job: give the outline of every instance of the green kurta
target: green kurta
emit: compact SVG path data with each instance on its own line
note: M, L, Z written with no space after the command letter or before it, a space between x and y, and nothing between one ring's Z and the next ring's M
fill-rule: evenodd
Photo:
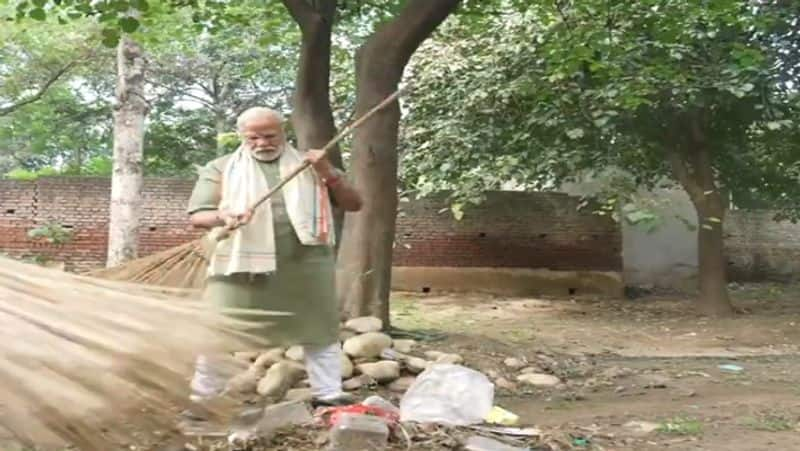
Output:
M335 293L335 259L333 247L325 246L309 246L301 244L287 214L281 193L276 193L270 199L273 218L277 265L276 271L268 275L260 274L241 274L208 277L204 292L204 300L212 305L221 307L275 310L294 313L286 317L270 317L265 320L272 323L265 333L266 337L278 346L303 345L330 345L338 340L339 316ZM226 159L221 157L202 168L189 202L188 213L204 210L216 210L220 199L220 180ZM280 181L278 160L271 162L258 162L271 187Z

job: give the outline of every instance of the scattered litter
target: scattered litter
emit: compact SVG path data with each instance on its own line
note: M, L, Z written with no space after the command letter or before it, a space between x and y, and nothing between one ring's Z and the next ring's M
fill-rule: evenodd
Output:
M494 406L490 412L486 415L485 420L487 423L504 425L507 426L513 426L517 424L519 420L519 416L498 406Z
M738 373L744 370L744 368L738 365L732 364L723 364L718 366L719 369L723 371Z
M493 407L494 386L485 375L477 371L456 364L433 364L421 374L404 395L400 402L400 417L403 422L411 421L423 423L437 423L453 426L462 426L481 423Z
M339 423L340 419L348 415L358 415L375 417L390 425L396 425L399 419L397 413L393 411L389 411L380 407L372 406L361 404L354 404L354 405L323 408L318 410L317 415L323 422L329 426L334 426Z
M230 444L244 443L257 438L269 438L279 429L291 426L299 426L313 423L313 418L304 402L288 401L261 408L252 408L239 415L232 425L232 432L228 437Z
M468 451L530 451L530 448L523 448L511 446L490 438L479 436L470 436L464 444L464 449Z
M328 451L346 451L379 450L384 449L388 443L389 429L385 421L375 416L356 413L343 413L337 416L331 427Z
M536 428L530 427L525 428L507 427L477 426L469 426L470 429L482 432L512 436L523 437L539 437L542 435L542 431Z
M377 395L373 395L365 399L361 404L367 406L376 407L384 411L392 413L399 416L400 411L398 407L393 404L385 399Z
M579 437L573 439L573 445L583 447L588 446L589 442L589 440L585 438L581 437Z
M708 373L697 371L689 371L685 374L687 375L694 376L698 376L706 378L711 378L711 374L710 376Z

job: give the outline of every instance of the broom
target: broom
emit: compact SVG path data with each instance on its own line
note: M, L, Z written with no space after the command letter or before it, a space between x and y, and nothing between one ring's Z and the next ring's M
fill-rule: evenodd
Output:
M196 240L138 259L127 262L115 267L91 271L86 275L112 280L120 280L145 284L194 289L202 288L205 280L208 258L214 243L225 239L238 225L234 225L216 229L203 238ZM396 100L408 87L397 90L370 110L347 126L321 149L325 154L348 134L378 112ZM311 165L307 161L295 169L254 203L250 208L251 212L270 198L288 182Z
M67 444L88 451L109 451L136 446L140 449L164 449L157 442L178 433L172 425L178 412L189 404L187 374L191 374L195 356L202 352L229 353L236 350L265 348L267 344L256 332L256 327L269 327L207 310L199 304L162 290L80 276L0 257L0 449L10 449L6 439L37 449L63 449ZM223 399L207 413L218 418L225 417L236 401ZM282 314L277 312L232 310L224 313L243 313L266 316Z

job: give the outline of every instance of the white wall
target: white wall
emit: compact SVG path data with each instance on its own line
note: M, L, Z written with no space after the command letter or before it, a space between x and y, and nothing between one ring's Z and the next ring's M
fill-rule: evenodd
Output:
M684 290L693 290L696 284L697 266L697 251L696 230L691 230L681 218L695 226L697 221L694 208L685 192L678 190L660 190L650 194L656 202L651 208L662 217L656 229L649 233L641 227L622 222L624 273L626 285L657 287Z

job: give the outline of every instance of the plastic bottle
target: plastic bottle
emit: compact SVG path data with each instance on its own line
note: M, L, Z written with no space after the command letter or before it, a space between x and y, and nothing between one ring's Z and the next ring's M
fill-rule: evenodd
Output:
M369 415L345 413L340 416L338 422L331 427L329 438L330 438L328 451L368 451L385 449L387 445L389 436L389 430L385 421L378 417Z

